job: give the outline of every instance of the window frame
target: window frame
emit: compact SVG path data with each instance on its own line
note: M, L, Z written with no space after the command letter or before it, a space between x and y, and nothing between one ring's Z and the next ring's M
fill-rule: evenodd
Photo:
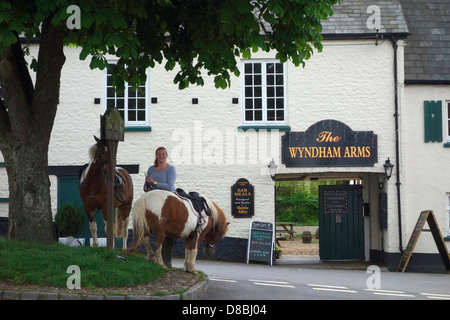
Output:
M128 120L129 112L128 106L131 98L129 96L129 90L132 90L126 81L125 84L125 88L123 93L124 105L124 120L125 130L130 129L143 129L150 128L150 90L149 85L150 87L149 67L146 71L146 81L144 85L145 93L145 98L143 98L145 105L145 120ZM102 108L104 113L106 111L108 104L108 100L112 99L108 95L108 88L112 88L108 84L108 73L109 69L105 68L103 78L104 82L103 89L104 87ZM108 60L108 64L116 64L118 60ZM114 89L114 100L117 100L117 94ZM114 104L117 106L117 103ZM136 107L136 111L138 110Z
M264 126L286 126L288 123L288 111L287 88L287 64L275 59L253 59L251 60L242 60L241 63L241 124L247 126L251 125ZM282 94L283 102L283 112L284 120L268 120L269 109L267 105L268 99L267 95L269 86L273 86L267 84L267 63L281 64L283 67L283 96ZM254 84L246 85L245 78L246 74L245 67L248 64L256 64L261 63L261 94L262 104L261 108L262 112L262 120L246 120L246 110L246 89L250 87L254 89ZM275 93L274 99L278 98ZM277 109L275 105L275 113ZM276 85L274 85L275 89L276 92ZM253 112L256 109L252 108ZM254 73L252 69L252 76Z

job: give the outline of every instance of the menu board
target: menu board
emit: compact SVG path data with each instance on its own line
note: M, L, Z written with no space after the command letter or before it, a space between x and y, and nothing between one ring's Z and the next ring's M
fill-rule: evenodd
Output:
M274 225L272 222L260 221L253 220L250 225L249 239L248 243L247 262L252 261L265 262L272 265L273 252L274 234Z
M235 218L251 218L254 214L254 186L250 184L248 180L244 178L240 178L242 179L237 180L235 184L231 188L231 200L232 216Z

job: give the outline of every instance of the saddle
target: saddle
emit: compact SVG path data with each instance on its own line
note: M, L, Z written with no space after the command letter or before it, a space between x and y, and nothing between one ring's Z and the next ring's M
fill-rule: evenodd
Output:
M199 220L206 217L211 215L211 211L209 207L205 198L200 196L198 192L189 192L189 194L186 193L183 189L179 188L177 188L175 192L179 197L185 200L189 201L193 209L197 214L199 216Z

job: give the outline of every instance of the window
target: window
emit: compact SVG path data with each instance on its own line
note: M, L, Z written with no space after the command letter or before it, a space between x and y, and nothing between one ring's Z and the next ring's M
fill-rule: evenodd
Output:
M287 124L287 118L286 65L276 61L245 61L243 64L243 74L242 81L243 95L242 118L244 124Z
M125 122L125 128L149 127L149 78L147 73L147 83L139 85L136 91L133 91L132 86L125 83L125 90L117 94L112 85L112 79L111 72L109 69L105 71L106 83L105 99L106 103L105 109L111 106L117 108ZM114 66L114 63L110 63L110 66Z
M445 133L446 141L449 142L450 142L450 101L447 101L446 104L445 117L444 115L445 125L445 129L446 135Z

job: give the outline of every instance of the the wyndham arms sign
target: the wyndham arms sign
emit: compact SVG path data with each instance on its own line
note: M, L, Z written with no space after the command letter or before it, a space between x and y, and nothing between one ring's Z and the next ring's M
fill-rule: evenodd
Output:
M373 166L378 161L377 156L377 136L371 131L354 131L344 123L334 120L322 120L312 125L304 132L287 132L282 138L282 162L288 167L324 167L329 166L340 167L359 166L364 167Z

